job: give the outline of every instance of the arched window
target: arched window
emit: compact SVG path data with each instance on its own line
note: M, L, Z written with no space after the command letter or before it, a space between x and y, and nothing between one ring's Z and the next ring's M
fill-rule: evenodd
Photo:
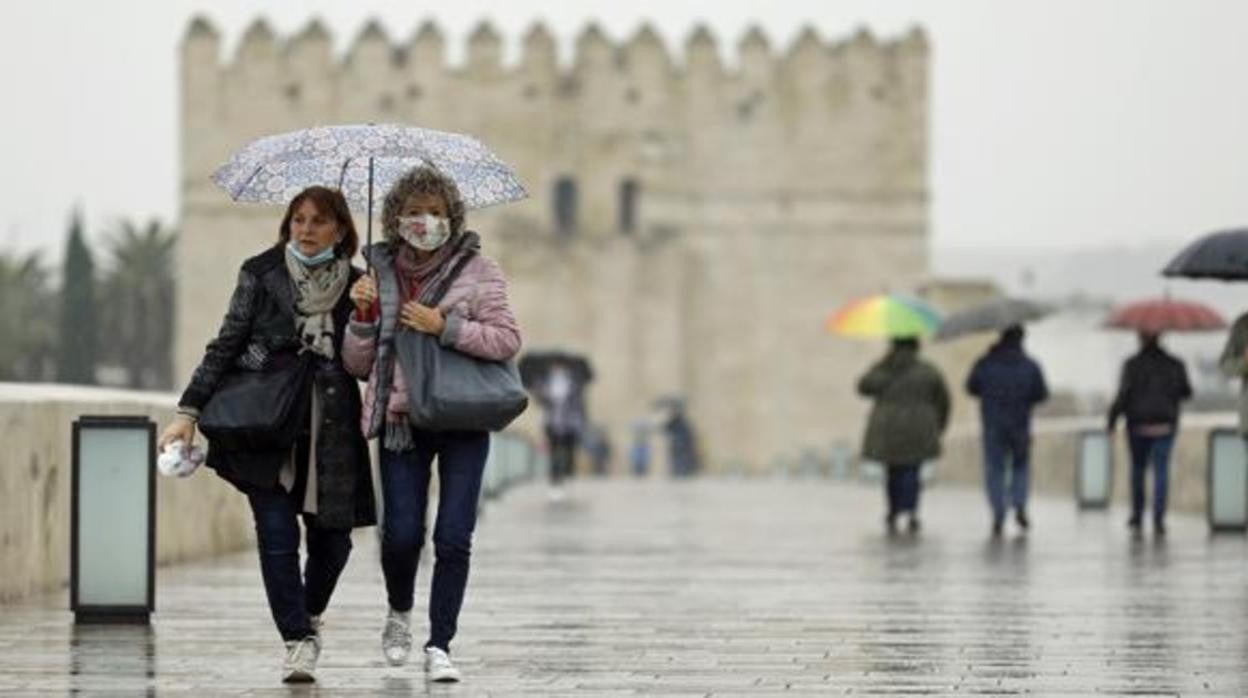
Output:
M578 194L576 181L571 176L561 176L556 180L554 190L554 214L556 233L561 236L570 236L574 233L577 226L577 219Z
M618 197L618 223L619 231L624 235L635 233L637 221L637 206L640 189L639 184L636 179L630 177L623 179L620 183Z

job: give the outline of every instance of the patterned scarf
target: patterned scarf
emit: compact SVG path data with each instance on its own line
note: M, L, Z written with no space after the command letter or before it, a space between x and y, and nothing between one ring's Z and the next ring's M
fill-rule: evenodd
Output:
M296 330L304 350L311 351L327 359L335 358L333 310L346 288L350 273L350 265L347 259L337 258L330 262L313 267L306 266L287 248L285 256L286 267L294 285L296 300Z
M394 338L398 328L399 309L411 284L420 288L418 302L432 307L443 286L449 287L451 273L464 258L479 253L481 247L479 234L465 230L451 239L430 258L422 263L415 263L415 255L404 252L411 247L401 243L375 245L365 251L378 273L381 314L374 371L376 378L372 418L365 436L369 438L380 436L384 424L383 446L392 451L410 450L414 445L410 424L404 414L393 420L387 418L390 393L393 385L395 360Z

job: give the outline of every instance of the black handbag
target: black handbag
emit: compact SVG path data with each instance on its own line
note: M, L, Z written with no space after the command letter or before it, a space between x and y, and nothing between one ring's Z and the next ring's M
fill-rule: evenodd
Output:
M225 375L200 413L198 427L212 445L232 450L282 450L291 448L308 414L312 383L313 357L311 351L295 355L272 356L272 367L262 371L236 370Z
M528 397L514 362L484 360L441 345L437 336L401 329L393 339L397 358L408 384L408 419L415 428L431 431L483 430L500 432L527 408ZM457 264L431 299L429 304L436 306L449 289L453 281L473 255L466 255Z

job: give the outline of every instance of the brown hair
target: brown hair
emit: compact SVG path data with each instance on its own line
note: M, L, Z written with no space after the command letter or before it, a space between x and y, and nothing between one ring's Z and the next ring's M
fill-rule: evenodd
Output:
M321 214L332 216L338 224L342 239L335 246L335 256L348 259L354 256L358 248L359 238L346 200L341 191L321 186L312 186L305 189L292 199L281 222L279 229L279 243L288 243L290 239L290 223L296 209L305 201L311 201Z

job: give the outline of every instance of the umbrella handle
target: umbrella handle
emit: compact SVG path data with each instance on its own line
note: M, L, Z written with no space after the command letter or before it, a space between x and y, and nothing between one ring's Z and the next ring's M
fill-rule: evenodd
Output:
M373 210L374 163L374 158L370 156L369 161L368 202L366 234L366 250L371 248L372 242ZM372 272L371 258L366 253L365 257L366 263L366 272Z

